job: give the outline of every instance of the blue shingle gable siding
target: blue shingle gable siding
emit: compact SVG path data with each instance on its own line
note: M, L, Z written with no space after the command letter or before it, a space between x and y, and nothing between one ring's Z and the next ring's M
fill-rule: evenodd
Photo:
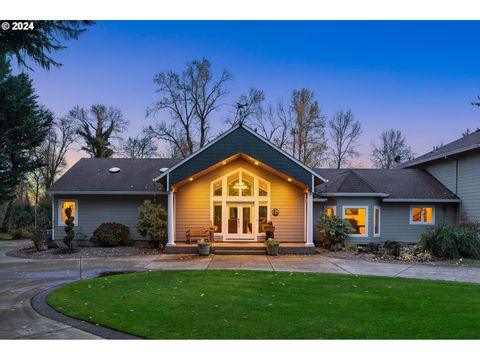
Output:
M245 154L265 164L270 167L291 177L311 188L312 174L289 158L249 132L242 127L240 127L235 130L186 162L171 171L169 175L170 186L175 184L203 170L239 153Z

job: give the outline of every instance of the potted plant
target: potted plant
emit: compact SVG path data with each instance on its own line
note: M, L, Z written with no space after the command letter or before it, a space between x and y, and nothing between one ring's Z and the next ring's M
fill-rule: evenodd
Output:
M277 256L279 253L279 242L274 240L270 240L270 239L265 241L266 248L267 250L267 254L273 256Z
M204 256L208 256L210 252L210 243L205 239L200 239L197 244L198 245L198 249L199 255Z

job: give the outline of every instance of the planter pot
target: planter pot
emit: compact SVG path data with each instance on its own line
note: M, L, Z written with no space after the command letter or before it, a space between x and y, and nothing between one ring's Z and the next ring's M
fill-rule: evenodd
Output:
M210 252L210 245L199 245L198 248L199 255L204 256L208 256Z
M267 246L267 254L271 256L278 256L279 252L279 246L277 245L273 246Z

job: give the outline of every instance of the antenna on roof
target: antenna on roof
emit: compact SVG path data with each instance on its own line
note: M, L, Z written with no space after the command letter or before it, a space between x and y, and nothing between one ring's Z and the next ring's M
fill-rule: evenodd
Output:
M401 161L401 156L399 155L397 155L394 159L395 162L398 163Z

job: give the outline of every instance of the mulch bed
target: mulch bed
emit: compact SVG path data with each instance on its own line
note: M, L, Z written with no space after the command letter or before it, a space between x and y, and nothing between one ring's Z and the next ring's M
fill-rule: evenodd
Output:
M11 251L6 253L7 256L35 259L76 259L82 257L82 258L117 257L151 255L157 255L163 252L159 249L150 247L130 246L121 246L119 247L76 247L73 252L66 252L65 249L51 249L44 251L38 251L33 247L27 247Z
M429 261L409 260L387 255L380 254L364 253L341 251L329 251L321 248L317 248L317 253L329 257L350 260L362 260L372 262L382 262L406 264L417 264L440 265L456 265L474 267L480 267L480 261L470 260L471 259L451 260L435 258Z

